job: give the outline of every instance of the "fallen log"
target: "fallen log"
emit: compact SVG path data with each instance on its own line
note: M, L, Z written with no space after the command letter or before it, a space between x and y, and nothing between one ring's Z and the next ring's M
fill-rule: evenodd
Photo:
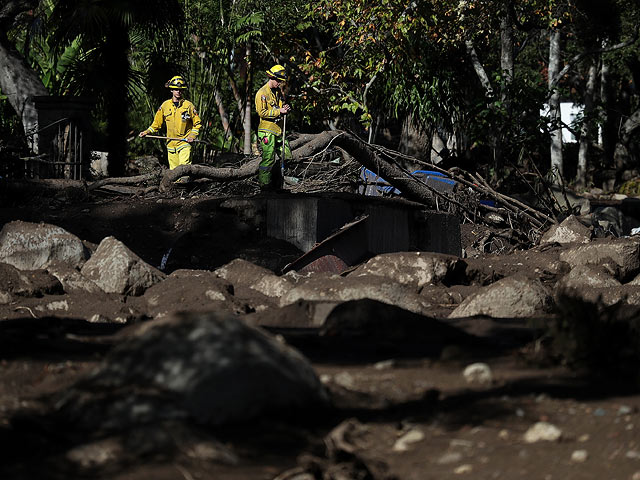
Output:
M172 170L165 170L160 181L159 189L162 193L171 190L178 179L184 176L189 176L193 179L207 179L220 182L239 181L249 178L257 174L260 157L254 156L248 158L240 167L215 167L204 165L182 165ZM333 138L342 135L351 137L351 141L344 141L346 147L343 149L356 158L360 155L367 155L371 152L365 144L352 135L341 131L333 131L317 134L305 134L298 137L291 144L293 149L291 163L298 163L322 153L328 149L332 142ZM144 176L113 178L105 178L89 184L90 190L109 184L133 184L148 181L149 177ZM372 161L367 161L367 165L372 165ZM354 152L348 151L353 148Z
M317 135L318 134L302 134L298 135L294 138L288 141L291 149L294 150L307 143L313 140L314 140Z
M104 186L109 185L135 185L159 178L159 173L149 173L147 174L140 175L129 177L114 177L104 178L93 182L87 185L87 189L91 191Z
M237 181L249 178L257 173L258 167L260 161L260 157L249 157L248 161L238 168L226 167L211 167L204 165L181 165L172 170L167 170L164 174L159 187L160 192L165 192L173 188L174 184L180 177L187 176L195 178L205 178L216 181Z

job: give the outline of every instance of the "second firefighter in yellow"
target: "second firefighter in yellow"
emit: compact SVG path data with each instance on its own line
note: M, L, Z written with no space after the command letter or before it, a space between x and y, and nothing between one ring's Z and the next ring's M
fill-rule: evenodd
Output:
M281 88L287 82L287 75L283 66L276 65L266 72L268 79L267 83L258 90L255 97L255 106L260 119L258 127L258 140L262 149L262 160L259 165L258 180L261 190L271 190L280 191L283 186L283 176L282 171L285 159L291 159L291 154L289 145L284 138L285 132L283 133L284 119L290 110L290 105L286 103Z
M183 92L187 88L185 80L180 76L175 76L165 85L172 91L172 98L164 102L157 111L151 126L139 134L140 137L159 132L164 123L166 127L166 136L177 140L167 140L167 145L169 168L173 169L180 165L187 165L191 164L190 154L192 141L198 136L201 123L200 118L193 104L189 101L183 98Z

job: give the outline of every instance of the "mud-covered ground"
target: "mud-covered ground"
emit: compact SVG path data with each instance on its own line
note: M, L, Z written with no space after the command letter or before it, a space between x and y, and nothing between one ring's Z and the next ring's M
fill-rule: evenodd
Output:
M295 307L280 308L261 298L249 298L250 291L236 289L233 302L227 302L227 313L242 316L284 339L304 354L334 397L332 409L313 407L290 415L268 416L213 428L181 421L162 426L167 438L152 448L142 448L148 438L144 430L128 434L127 452L104 449L83 464L77 453L85 440L73 427L49 419L55 408L50 396L73 386L138 324L155 321L142 302L134 303L126 324L84 322L95 314L96 299L75 299L74 318L42 317L35 308L38 299L21 298L5 308L0 337L0 479L26 478L195 479L443 479L640 479L640 396L634 381L592 377L563 365L547 352L542 336L546 317L521 319L447 318L461 300L497 278L520 272L537 275L551 288L564 271L540 269L540 265L553 263L558 246L549 245L528 250L468 259L474 280L452 289L445 302L433 302L432 316L478 341L442 341L435 331L393 331L393 343L385 340L386 332L364 330L348 335L315 336L312 329L295 329ZM148 263L169 273L179 269L214 270L238 258L276 271L303 253L286 242L270 239L250 221L221 206L223 199L190 193L131 195L101 192L86 196L68 191L57 195L33 195L6 199L0 207L0 226L14 220L55 224L94 246L109 235L117 238ZM524 434L537 422L546 422L560 429L558 440L527 442ZM488 364L493 378L485 383L468 383L462 371L476 361ZM463 225L463 248L487 232L479 226ZM181 302L182 298L167 291L168 301ZM384 307L366 307L383 314ZM268 308L252 309L258 302Z

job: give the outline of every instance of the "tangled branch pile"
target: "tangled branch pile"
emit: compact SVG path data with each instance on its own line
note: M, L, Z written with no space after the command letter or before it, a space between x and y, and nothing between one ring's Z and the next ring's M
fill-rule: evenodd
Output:
M327 191L355 191L361 166L375 173L408 199L422 204L433 210L446 211L458 215L461 220L509 229L520 243L535 244L545 230L557 221L552 212L548 215L516 199L498 192L478 173L473 174L457 168L445 170L434 165L380 146L368 144L349 132L341 131L326 131L319 134L300 135L290 141L293 157L287 164L286 182L290 191L311 193ZM176 187L174 182L185 175L196 181L218 182L211 188L220 193L251 193L257 191L255 178L260 158L255 156L224 166L196 165L185 165L164 172L158 186L160 192L167 192ZM445 175L456 182L456 187L450 191L439 191L402 166L408 163L427 166L431 170ZM89 185L90 190L109 184L134 184L156 180L154 173L135 177L102 179ZM233 192L228 191L233 182Z

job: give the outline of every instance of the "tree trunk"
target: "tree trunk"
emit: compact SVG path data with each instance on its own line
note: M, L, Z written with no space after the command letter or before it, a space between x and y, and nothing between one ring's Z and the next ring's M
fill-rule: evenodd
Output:
M615 165L617 170L622 170L632 164L636 163L630 150L630 144L632 139L635 135L637 130L640 129L640 110L636 110L632 115L627 118L620 128L619 139L615 148L614 159Z
M214 96L221 122L222 130L224 133L224 139L226 142L226 137L229 131L230 126L229 123L229 118L222 100L222 97L220 91L216 89Z
M593 139L593 135L594 129L592 124L593 120L592 115L594 107L594 99L597 74L596 62L592 59L589 66L584 101L583 121L581 127L581 133L579 143L578 163L576 179L576 185L581 188L586 187L586 179L587 161L589 146Z
M612 113L616 107L612 104L613 100L611 93L610 75L609 66L605 57L603 56L600 74L600 102L602 106L602 146L607 167L610 167L614 165L613 159L617 134L615 124L615 119Z
M512 10L505 1L505 13L501 20L500 32L501 36L501 67L503 82L503 86L501 94L503 102L507 103L507 109L509 110L509 87L512 81L514 73L514 58L513 53L514 49L513 32L513 25Z
M499 124L497 129L494 148L494 171L498 173L503 164L504 150L504 145L507 144L505 137L506 123L510 122L511 110L511 85L514 73L514 59L513 54L514 50L512 10L509 5L509 0L503 3L504 12L501 20L500 29L501 59L500 57L502 83L500 84L501 92L501 97L506 115L505 121Z
M251 57L252 51L250 42L247 42L246 55L247 67L244 108L243 121L244 139L243 152L246 156L252 154L251 141L251 136L252 132L251 123L251 115L253 106L252 97L250 89L252 84L251 79Z
M556 184L560 184L563 172L562 134L560 108L560 96L556 84L556 78L560 70L560 47L561 35L559 30L552 30L550 34L549 64L548 73L549 88L551 89L551 95L549 101L549 111L552 127L550 152L552 181Z
M493 94L493 88L490 81L489 77L483 65L478 56L473 44L469 39L465 42L466 44L467 52L470 58L475 71L482 85L485 90L486 96L489 97Z
M34 153L38 154L37 139L38 120L32 97L37 96L48 96L49 94L37 74L16 51L12 50L5 36L0 33L0 88L21 120L27 139L27 143Z
M116 22L112 22L105 38L106 49L105 62L105 69L109 74L111 80L105 94L105 106L107 114L107 133L109 164L108 168L110 176L118 177L124 175L127 158L127 144L126 140L128 133L127 104L123 97L128 81L128 75L130 68L128 59L129 43L129 34L126 27Z
M467 51L475 71L485 91L485 95L491 103L494 91L487 73L477 54L477 53L473 44L469 39L465 42ZM501 163L502 151L500 138L501 134L496 128L496 132L493 138L494 144L493 146L494 166L493 170L495 176L499 170L498 166Z
M229 84L235 101L236 109L240 118L242 123L244 123L245 108L246 104L246 99L244 95L242 95L237 82L233 75L234 72L231 70L228 72L229 76ZM230 132L229 136L233 139L235 136L235 132ZM233 140L230 144L230 148L233 143ZM237 123L234 124L237 125Z
M404 119L402 123L402 127L398 149L402 153L409 155L414 156L420 160L426 161L430 161L431 139L430 133L419 127L416 123L412 114L408 114Z
M501 74L502 80L499 85L501 89L500 93L507 112L510 112L509 88L513 78L514 70L514 65L513 50L514 46L513 37L513 23L512 10L509 6L509 2L504 0L503 5L504 10L500 25L500 38L501 52L500 56ZM467 52L470 58L475 71L485 91L485 95L489 100L493 95L494 91L488 74L479 58L472 42L467 39L466 44ZM494 166L493 171L497 174L500 170L502 166L504 153L503 151L504 139L504 126L498 125L495 129L495 133L493 137L493 148Z

